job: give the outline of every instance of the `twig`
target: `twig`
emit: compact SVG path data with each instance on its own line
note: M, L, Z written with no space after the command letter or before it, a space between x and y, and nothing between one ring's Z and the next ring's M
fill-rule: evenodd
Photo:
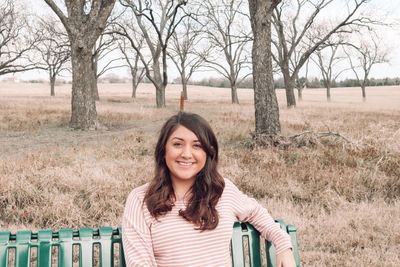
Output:
M349 143L354 144L354 143L347 138L340 134L336 132L321 132L316 134L320 135L317 137L319 138L329 136L335 136L340 137Z

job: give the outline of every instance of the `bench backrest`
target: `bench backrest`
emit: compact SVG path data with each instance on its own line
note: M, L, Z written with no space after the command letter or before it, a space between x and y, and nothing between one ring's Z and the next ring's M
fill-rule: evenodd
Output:
M34 265L40 267L49 267L53 266L66 267L72 267L74 262L79 261L79 266L96 266L109 267L116 266L125 267L125 263L121 239L121 228L114 229L110 227L102 227L98 229L90 228L80 228L79 230L67 229L62 229L56 232L49 230L40 230L36 233L27 230L19 231L15 234L5 231L0 232L0 267L14 266L19 267L26 267ZM233 234L231 243L232 261L233 266L244 266L248 262L252 267L263 266L271 267L275 266L275 250L273 245L267 240L263 245L260 241L260 236L258 232L251 224L235 222L233 229ZM277 221L286 232L288 232L292 239L297 266L300 266L296 235L296 229L291 225L287 225L282 221Z

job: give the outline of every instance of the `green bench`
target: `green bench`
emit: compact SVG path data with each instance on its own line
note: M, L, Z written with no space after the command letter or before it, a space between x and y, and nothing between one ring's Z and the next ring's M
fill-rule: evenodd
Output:
M103 267L114 266L125 266L121 238L121 228L114 229L110 227L102 227L98 229L90 228L82 228L78 230L68 229L61 229L56 232L49 230L39 230L36 234L28 230L18 231L15 235L8 231L0 231L0 267L6 267L10 266L23 267L33 266L44 267L49 267L53 266L64 267L68 267L77 266L78 261L80 266L99 266ZM265 245L261 243L259 234L251 224L235 222L233 229L233 234L231 243L232 251L232 260L233 266L253 266L266 266L270 267L275 266L275 251L274 246L266 240ZM293 249L297 266L300 266L295 226L287 225L281 220L277 220L282 229L286 230L291 237L293 245Z

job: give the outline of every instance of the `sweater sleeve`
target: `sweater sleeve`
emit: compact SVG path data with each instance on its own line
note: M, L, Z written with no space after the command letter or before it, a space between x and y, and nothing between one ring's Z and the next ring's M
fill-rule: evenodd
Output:
M126 264L127 267L146 267L151 266L155 267L156 263L153 251L150 229L146 222L143 207L144 209L143 203L138 196L137 190L135 189L129 194L125 207L122 222L122 239Z
M288 249L292 248L291 237L278 226L267 210L254 199L249 197L240 191L233 183L226 179L226 183L229 188L231 188L233 195L232 199L234 200L233 207L236 216L239 221L244 222L248 222L252 224L261 234L264 238L271 241L274 245L276 249L276 255Z

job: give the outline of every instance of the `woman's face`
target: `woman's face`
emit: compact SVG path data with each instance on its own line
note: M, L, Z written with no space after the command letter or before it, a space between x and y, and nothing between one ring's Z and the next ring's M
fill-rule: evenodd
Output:
M184 126L179 125L168 138L165 149L165 158L166 164L170 172L171 177L173 184L190 182L195 183L196 175L204 168L207 156L205 151L203 150L202 145L195 134Z

